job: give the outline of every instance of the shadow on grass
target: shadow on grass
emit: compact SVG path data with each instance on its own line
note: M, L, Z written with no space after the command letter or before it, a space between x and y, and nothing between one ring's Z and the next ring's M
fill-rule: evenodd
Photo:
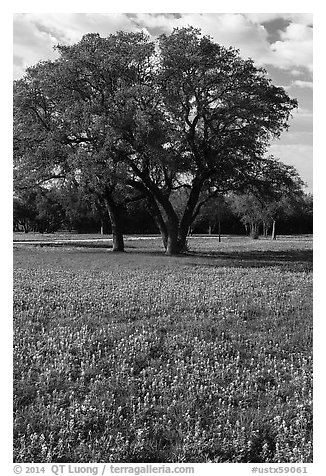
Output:
M135 247L129 253L145 256L160 256L163 258L180 261L180 264L191 266L233 267L241 267L245 268L256 267L284 267L288 270L293 271L303 270L312 271L313 267L313 250L284 250L280 251L264 250L240 251L190 251L184 254L173 256L166 256L163 251L161 252L157 250L140 249Z
M281 266L291 271L304 270L311 271L313 268L313 250L294 249L273 251L274 250L247 250L241 251L237 250L233 251L226 250L220 251L190 251L184 254L173 256L166 256L163 249L147 248L126 244L125 253L112 253L111 257L119 255L132 257L132 255L147 258L158 258L169 261L174 260L185 266L239 267L247 268L254 267L266 267ZM76 250L81 249L91 252L111 251L112 246L105 243L80 243L73 242L56 244L45 242L41 244L29 245L27 246L40 247L71 248Z
M291 250L273 251L269 250L264 251L252 250L254 251L210 252L189 252L186 256L190 258L200 258L207 261L206 265L234 267L259 267L284 266L290 270L304 269L309 271L313 269L313 250ZM192 265L196 265L196 263L191 263Z

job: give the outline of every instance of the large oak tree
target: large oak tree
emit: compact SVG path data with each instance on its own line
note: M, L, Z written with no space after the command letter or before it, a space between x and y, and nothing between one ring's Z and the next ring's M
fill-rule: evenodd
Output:
M118 184L130 200L145 199L160 231L167 254L176 254L184 248L188 231L200 208L211 195L224 193L230 190L263 189L274 188L297 179L292 169L285 168L273 158L265 158L270 141L288 128L288 119L297 102L289 98L284 89L274 86L264 70L256 67L251 59L243 60L237 50L220 46L194 28L175 29L170 35L162 35L155 43L142 33L118 33L105 38L92 34L84 36L80 42L71 46L58 46L59 58L51 62L40 63L27 71L25 77L15 83L15 136L17 164L29 164L34 173L50 177L58 174L88 177L95 192L105 198L112 219L119 225L119 220L114 207L115 202L114 191ZM176 212L171 197L177 188L187 189L187 199L183 211ZM273 183L264 179L265 168L276 171Z

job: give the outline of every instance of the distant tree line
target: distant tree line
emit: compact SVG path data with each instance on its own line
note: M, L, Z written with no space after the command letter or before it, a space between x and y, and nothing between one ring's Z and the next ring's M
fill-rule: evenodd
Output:
M272 236L274 223L274 234L311 234L313 230L313 198L311 194L302 194L291 200L285 198L277 203L273 202L265 207L255 196L248 194L239 195L230 193L226 196L214 197L203 206L190 228L189 233L210 234L247 234L255 238L259 236ZM97 233L112 234L112 229L109 215L105 207L101 207L91 194L86 194L83 190L76 187L46 188L39 187L35 189L26 191L15 196L13 204L13 225L14 231L49 233L64 231L80 233ZM123 233L130 234L154 234L159 232L145 201L139 201L120 205L120 209L123 225ZM172 200L176 210L183 208L186 199L178 190Z

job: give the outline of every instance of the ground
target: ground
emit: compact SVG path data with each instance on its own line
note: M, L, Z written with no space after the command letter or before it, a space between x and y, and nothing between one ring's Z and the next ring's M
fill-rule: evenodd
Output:
M116 254L107 249L109 241L62 244L56 247L19 244L14 245L14 380L15 386L14 409L15 462L312 462L312 237L280 237L275 241L223 236L221 244L216 237L189 237L190 252L187 256L164 257L159 237L126 240L126 253ZM34 235L16 234L14 240L39 239Z

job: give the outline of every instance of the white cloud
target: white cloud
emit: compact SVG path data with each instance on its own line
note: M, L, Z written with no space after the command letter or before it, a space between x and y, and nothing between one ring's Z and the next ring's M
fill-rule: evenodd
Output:
M291 23L284 32L281 32L281 40L274 42L271 48L272 49L271 60L274 60L274 64L282 68L290 68L293 66L298 66L305 67L310 71L312 71L313 65L313 50L312 46L313 36L312 28L302 24L296 23ZM268 63L268 58L266 58L266 59Z
M298 23L304 25L311 25L313 22L313 17L312 13L292 13L291 15L290 13L288 18L292 20L296 23Z
M299 87L300 88L307 88L312 89L313 87L313 83L314 82L310 81L294 80L290 87L295 86Z
M191 25L201 29L203 34L212 36L213 40L226 47L233 46L240 49L242 56L256 59L268 53L269 47L267 40L268 35L266 30L262 25L254 24L242 14L208 14L189 13L183 14L181 18L175 19L172 23L171 19L165 19L165 28L171 30L174 25L179 27Z
M15 55L23 59L23 65L32 64L40 60L55 57L51 47L60 42L71 43L79 41L82 35L88 32L99 32L103 37L118 30L132 31L141 30L157 35L163 32L169 33L175 27L181 27L190 25L200 28L204 34L210 34L215 41L225 46L234 46L239 49L242 56L253 58L257 65L271 65L282 68L294 69L303 68L312 69L312 29L307 26L311 23L311 14L279 14L275 13L261 14L237 14L233 13L217 14L184 13L178 19L171 15L163 14L136 13L129 15L118 13L108 14L102 13L27 13L15 15ZM284 32L281 32L281 39L271 45L268 41L268 32L260 22L273 20L280 17L286 18L291 22ZM17 65L17 71L21 71L22 67Z
M26 66L30 66L41 60L54 59L57 55L53 50L54 46L60 43L71 44L79 41L84 34L92 32L98 32L104 37L119 30L130 31L135 30L134 26L125 14L121 13L105 14L69 13L62 14L58 13L20 13L14 15L14 52L16 59L16 64L14 64L14 78L21 77Z
M27 22L32 25L37 29L45 29L53 33L58 41L65 41L71 43L78 41L83 34L93 32L99 33L103 36L107 35L121 29L128 31L134 29L130 20L124 13L113 13L109 14L99 13L45 13L28 13L22 14Z
M30 66L41 60L54 59L56 55L53 50L55 42L53 37L45 32L38 29L31 23L27 21L24 14L19 14L15 20L14 25L14 53L15 57L14 66L14 77L19 77L23 73L26 66Z
M190 25L201 28L203 34L211 35L215 41L227 47L233 46L239 49L243 57L252 57L258 66L271 65L285 69L294 69L300 67L312 71L312 30L309 26L313 17L309 14L231 14L213 14L186 13L177 19L163 15L153 16L146 14L135 14L135 18L143 25L169 32L175 26L181 27ZM278 18L284 18L291 22L285 30L280 33L280 40L270 45L268 38L268 32L261 22L274 20Z

